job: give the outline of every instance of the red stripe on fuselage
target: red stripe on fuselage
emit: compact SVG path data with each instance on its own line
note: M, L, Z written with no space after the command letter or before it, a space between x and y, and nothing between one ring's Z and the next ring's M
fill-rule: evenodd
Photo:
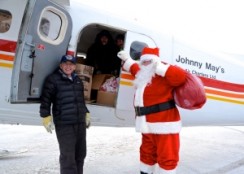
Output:
M214 79L207 78L199 76L198 76L202 81L204 84L204 86L209 87L225 90L236 92L244 92L244 84L239 84L227 82L222 81Z
M13 41L6 40L2 39L0 39L0 51L11 52L11 53L15 53L17 44L17 42Z

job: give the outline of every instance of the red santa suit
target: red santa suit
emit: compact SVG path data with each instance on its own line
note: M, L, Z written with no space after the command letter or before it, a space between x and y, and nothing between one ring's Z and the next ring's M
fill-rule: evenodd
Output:
M152 78L150 83L136 87L134 102L136 113L136 131L141 132L142 134L142 143L140 149L140 168L141 172L150 174L154 171L154 166L157 162L159 166L159 174L172 174L176 172L177 164L179 160L179 133L181 129L181 119L178 110L175 106L173 99L173 91L175 87L182 85L185 81L185 71L178 67L160 62L158 47L154 49L145 47L143 50L139 61L154 59L154 60L158 59L156 67L155 74ZM129 58L127 58L123 66L124 70L128 71L136 77L137 74L140 70L140 65L135 61Z

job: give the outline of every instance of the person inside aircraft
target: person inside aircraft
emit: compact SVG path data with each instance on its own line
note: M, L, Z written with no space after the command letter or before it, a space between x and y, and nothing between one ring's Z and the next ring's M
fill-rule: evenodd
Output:
M44 36L48 36L50 27L50 23L46 18L42 18L40 26L40 30Z
M95 41L92 45L88 48L86 61L86 65L93 66L94 68L94 74L108 74L119 75L120 67L120 60L117 56L118 49L117 48L111 35L109 31L105 30L102 30L101 32L97 34Z
M117 48L117 53L122 50L123 50L124 46L124 35L120 34L118 34L115 39L115 43ZM116 59L116 67L118 67L117 71L120 72L121 64L121 59L117 58L119 59Z
M119 51L123 49L124 45L124 35L120 34L119 33L116 37L115 42L117 46Z
M64 55L61 59L60 64L53 74L49 75L45 80L41 96L40 115L42 117L44 126L48 132L52 133L52 119L55 126L55 130L57 138L59 144L60 154L60 173L63 174L83 174L83 170L84 160L86 156L87 149L86 148L86 130L90 125L90 116L88 108L86 106L84 96L84 89L82 81L75 73L76 63L76 58L72 56L68 55Z

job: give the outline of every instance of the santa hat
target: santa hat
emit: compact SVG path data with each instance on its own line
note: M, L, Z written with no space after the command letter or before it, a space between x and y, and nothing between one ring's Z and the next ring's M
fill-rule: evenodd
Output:
M140 59L140 61L145 61L155 59L159 59L159 48L153 48L145 47L142 51Z

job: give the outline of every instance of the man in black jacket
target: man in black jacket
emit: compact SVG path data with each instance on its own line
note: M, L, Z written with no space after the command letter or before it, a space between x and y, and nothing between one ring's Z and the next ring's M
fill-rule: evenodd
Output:
M84 160L86 156L86 130L90 125L90 115L88 110L85 104L84 93L84 89L83 84L80 78L75 74L76 62L76 58L72 56L68 55L64 55L61 59L59 68L52 74L47 77L44 84L41 99L40 111L40 115L43 119L43 124L48 132L52 133L52 120L53 120L55 127L57 138L59 144L60 154L60 174L83 174L83 170ZM52 117L51 114L51 107L52 109Z

